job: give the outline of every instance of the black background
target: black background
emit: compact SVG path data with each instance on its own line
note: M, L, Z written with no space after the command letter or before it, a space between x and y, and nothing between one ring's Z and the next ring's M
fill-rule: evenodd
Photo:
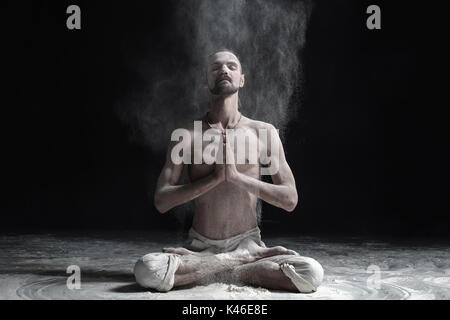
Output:
M444 41L432 23L440 9L407 1L342 1L316 1L307 32L306 46L301 54L305 67L303 93L292 99L302 99L299 117L289 124L285 149L299 189L299 205L291 215L268 205L263 206L263 232L290 233L298 235L448 236L448 164L445 110L447 106L437 98L437 93L445 92L445 81L438 80L436 41ZM2 147L4 198L1 204L1 230L121 229L178 230L182 227L173 214L159 215L153 206L151 196L165 157L131 141L129 128L120 122L114 110L115 102L143 82L140 75L128 68L131 60L144 57L156 61L163 55L183 56L173 32L173 7L177 1L71 1L21 1L5 9L3 21L7 23L4 40L6 91L2 113ZM77 3L82 9L82 31L69 31L66 27L66 7ZM369 31L366 27L366 9L369 4L379 4L382 11L382 30ZM142 45L143 39L152 41L154 48Z

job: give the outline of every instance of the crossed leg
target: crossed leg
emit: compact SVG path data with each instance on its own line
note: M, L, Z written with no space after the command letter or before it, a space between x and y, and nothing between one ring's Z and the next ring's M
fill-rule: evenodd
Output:
M298 292L298 290L291 280L284 274L279 264L271 261L256 261L256 262L243 265L235 268L231 274L233 283L240 283L256 287L262 287L267 289L288 291L291 292Z
M182 262L175 274L174 287L197 282L221 280L232 283L238 283L270 289L298 292L298 290L292 282L283 272L279 264L269 260L260 261L262 259L277 256L289 256L298 255L295 251L279 246L271 248L265 248L260 246L251 240L244 240L235 251L215 255L208 251L200 252L194 252L184 248L166 248L163 252L179 254L181 256Z

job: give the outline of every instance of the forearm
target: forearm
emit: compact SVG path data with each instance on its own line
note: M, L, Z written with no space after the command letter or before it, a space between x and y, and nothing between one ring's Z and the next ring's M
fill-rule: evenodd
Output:
M295 208L297 204L298 198L297 192L295 186L279 185L264 182L241 173L239 173L235 179L235 184L240 187L249 192L256 195L261 199L268 203L283 209L287 211L292 212Z
M159 212L164 213L175 207L191 201L207 192L217 186L221 182L214 173L203 178L191 183L183 185L171 185L165 186L158 190L155 194L155 200L154 198L155 205Z

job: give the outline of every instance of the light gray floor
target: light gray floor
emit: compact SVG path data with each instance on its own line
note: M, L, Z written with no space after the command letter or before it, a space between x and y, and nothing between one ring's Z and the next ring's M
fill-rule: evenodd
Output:
M208 299L392 299L450 299L450 249L446 243L412 245L355 239L342 239L338 242L316 238L290 237L262 238L267 246L281 245L297 251L302 255L315 258L323 265L325 272L324 282L315 294L295 294L221 283L186 287L166 293L160 293L143 290L135 284L132 269L136 260L141 256L150 252L160 252L162 247L179 246L182 240L181 235L156 234L134 235L127 233L120 233L105 235L92 233L92 236L60 235L44 235L0 236L0 299L7 299ZM81 289L70 290L66 283L69 276L66 272L69 265L78 265L81 270Z

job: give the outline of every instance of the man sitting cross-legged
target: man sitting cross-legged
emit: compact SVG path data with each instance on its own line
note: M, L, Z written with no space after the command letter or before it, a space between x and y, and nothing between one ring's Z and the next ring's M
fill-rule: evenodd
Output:
M252 152L245 153L244 162L228 161L209 164L204 162L197 163L193 160L196 150L195 139L188 138L180 142L183 150L191 150L191 161L187 164L174 161L172 152L177 145L173 141L169 147L164 167L158 180L155 196L155 207L162 213L193 200L195 207L193 222L185 248L170 248L161 253L146 254L136 263L134 271L138 283L144 287L166 292L175 287L207 280L224 279L233 282L274 289L308 293L316 291L323 278L323 269L317 261L282 247L267 248L261 239L256 210L258 198L291 213L297 205L298 198L294 176L286 160L282 144L277 132L272 125L245 117L239 110L238 90L244 86L245 79L239 59L230 50L222 50L209 57L205 82L211 94L209 112L199 121L201 126L187 125L183 129L190 133L189 137L194 137L194 130L201 129L200 135L211 130L220 136L223 147L223 159L236 159L240 143L230 144L228 132L232 129L254 138L240 140L245 146L240 150L252 150L251 141L257 141L256 154L264 153L270 157L270 165L277 169L270 173L273 183L261 182L261 169L269 164L265 161L252 162ZM191 183L179 185L180 178L186 164ZM200 147L202 154L208 144L202 140ZM269 138L262 139L260 132L268 132Z

